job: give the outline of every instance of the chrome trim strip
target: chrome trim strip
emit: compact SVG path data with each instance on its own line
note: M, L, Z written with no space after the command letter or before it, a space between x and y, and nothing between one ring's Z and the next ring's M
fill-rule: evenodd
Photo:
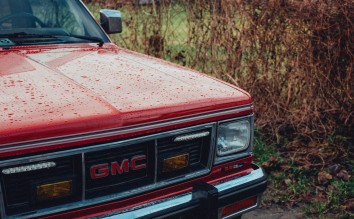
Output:
M64 136L33 141L6 144L0 145L0 153L3 151L18 151L31 148L48 147L57 145L64 144L79 142L87 140L92 140L102 138L127 134L146 131L148 130L166 127L205 119L226 115L239 113L245 111L251 110L251 105L245 105L245 106L223 110L224 111L217 111L201 114L196 114L185 117L177 118L173 120L164 120L154 123L149 123L137 126L130 126L122 128L115 129L111 129L100 131L84 133L79 135Z
M157 176L158 172L156 171L158 167L158 151L157 146L158 148L157 139L155 139L154 152L155 158L154 163L155 161L154 167L155 165L154 179L154 183L157 183Z
M5 196L3 192L2 191L1 179L0 181L0 218L5 218L6 214L5 216Z
M124 211L116 213L113 215L107 215L99 218L112 219L123 219L143 217L156 212L165 210L169 208L172 208L185 203L189 202L192 198L192 193L187 193L182 195L170 198L148 203L138 207L140 208L132 209L128 212ZM231 180L221 183L215 186L219 192L225 191L242 184L258 179L264 176L263 169L259 168L247 175L240 177L235 178ZM240 211L240 213L243 213L259 206L259 202L257 202L257 205Z
M85 195L86 197L86 176L85 161L85 153L81 153L81 158L82 174L82 200L85 200L86 199Z
M211 129L212 137L211 135L210 152L207 167L202 170L160 182L156 182L146 186L131 190L115 194L80 201L38 210L32 213L25 213L1 218L28 218L37 217L57 213L64 211L106 202L138 194L172 184L176 183L207 174L211 171L212 163L212 158L214 155L215 136L216 122L193 126L151 135L125 140L99 144L83 148L78 148L66 151L55 152L43 155L38 155L22 158L17 158L10 160L0 162L0 168L7 166L41 161L56 158L70 156L81 155L81 159L83 159L85 153L123 147L141 142L152 140L156 140L155 151L157 153L157 139L173 136L205 129ZM86 180L85 174L85 165L83 165L83 180ZM5 209L4 203L0 203L0 208Z
M220 191L225 191L230 189L238 185L244 184L251 181L261 178L264 176L264 172L263 172L262 168L257 168L259 169L256 169L247 175L241 177L235 178L235 179L223 182L216 185L213 185Z
M192 198L192 194L190 193L185 193L187 194L183 195L171 198L172 199L167 199L155 202L149 203L140 207L143 207L141 208L127 212L106 217L102 217L102 218L109 219L129 219L143 217L156 212L161 211L162 211L171 207L173 207L189 202Z

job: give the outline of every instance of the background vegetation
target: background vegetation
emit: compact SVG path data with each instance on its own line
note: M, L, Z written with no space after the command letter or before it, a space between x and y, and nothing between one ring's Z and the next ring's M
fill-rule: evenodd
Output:
M353 87L354 39L353 35L354 5L353 0L256 0L252 1L234 0L173 0L157 2L144 6L136 4L137 0L86 0L88 7L98 17L99 8L112 8L121 10L123 14L124 30L122 34L110 36L118 45L184 65L201 71L237 85L250 92L255 102L257 130L255 144L255 152L257 160L270 173L271 183L268 190L269 196L264 204L281 203L287 206L301 205L309 216L332 217L353 217L354 205L353 154Z

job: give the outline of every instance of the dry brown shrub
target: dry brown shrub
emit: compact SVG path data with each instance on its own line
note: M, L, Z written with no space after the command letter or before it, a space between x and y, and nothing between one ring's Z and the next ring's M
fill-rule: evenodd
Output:
M315 142L322 146L329 135L337 134L347 137L352 137L353 129L353 61L354 41L353 37L354 1L350 0L245 0L174 0L148 6L138 6L128 3L121 9L126 11L124 21L129 34L115 38L119 44L128 48L167 59L213 75L243 88L252 94L256 110L256 125L280 144L282 137L304 143Z

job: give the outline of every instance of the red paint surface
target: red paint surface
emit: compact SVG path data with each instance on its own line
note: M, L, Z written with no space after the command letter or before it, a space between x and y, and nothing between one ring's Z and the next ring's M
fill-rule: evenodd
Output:
M150 129L150 128L143 131L134 131L129 129L126 133L117 135L111 133L110 129L106 131L103 137L96 136L92 133L86 133L83 138L76 140L74 135L72 140L68 135L65 139L65 142L58 143L49 139L46 140L41 144L38 142L21 143L12 145L10 147L0 148L0 158L4 157L17 156L33 153L42 152L67 148L97 143L99 143L116 140L141 136L155 133L160 132L167 131L190 126L211 122L248 115L252 112L251 109L243 111L234 113L227 114L222 116L217 116L209 118L186 122L186 123L175 125L170 125L168 122L167 125L156 128Z
M160 121L195 114L243 105L251 103L251 98L247 93L240 89L197 72L157 59L119 48L111 44L106 44L102 49L93 44L77 44L75 45L40 46L34 47L14 47L10 50L0 51L0 116L0 146L11 143L91 132ZM2 151L0 156L4 156L8 151ZM176 127L164 127L165 131ZM25 153L17 151L17 154Z
M18 54L9 52L0 52L0 77L3 76L17 73L21 73L35 70L35 68L30 64L28 62L25 57L22 56Z
M234 178L234 177L246 175L250 173L253 169L251 163L254 158L250 156L242 159L217 166L213 167L211 173L203 177L185 182L165 188L146 193L139 195L127 198L117 201L96 205L89 207L74 210L50 216L43 217L49 219L72 218L87 218L104 215L128 209L145 204L151 202L170 197L192 191L192 185L198 181L202 181L207 182L211 184L215 184L219 182ZM241 163L245 165L240 168L232 170L224 171L225 167L232 165L241 164Z

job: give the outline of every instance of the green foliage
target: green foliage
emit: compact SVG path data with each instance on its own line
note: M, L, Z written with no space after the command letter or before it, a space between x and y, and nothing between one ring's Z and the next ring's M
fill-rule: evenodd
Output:
M255 132L254 145L253 151L255 158L257 164L262 165L262 163L269 161L271 157L276 157L279 159L281 158L279 152L280 151L277 151L274 145L275 144L271 145L266 144L259 130L256 130Z

